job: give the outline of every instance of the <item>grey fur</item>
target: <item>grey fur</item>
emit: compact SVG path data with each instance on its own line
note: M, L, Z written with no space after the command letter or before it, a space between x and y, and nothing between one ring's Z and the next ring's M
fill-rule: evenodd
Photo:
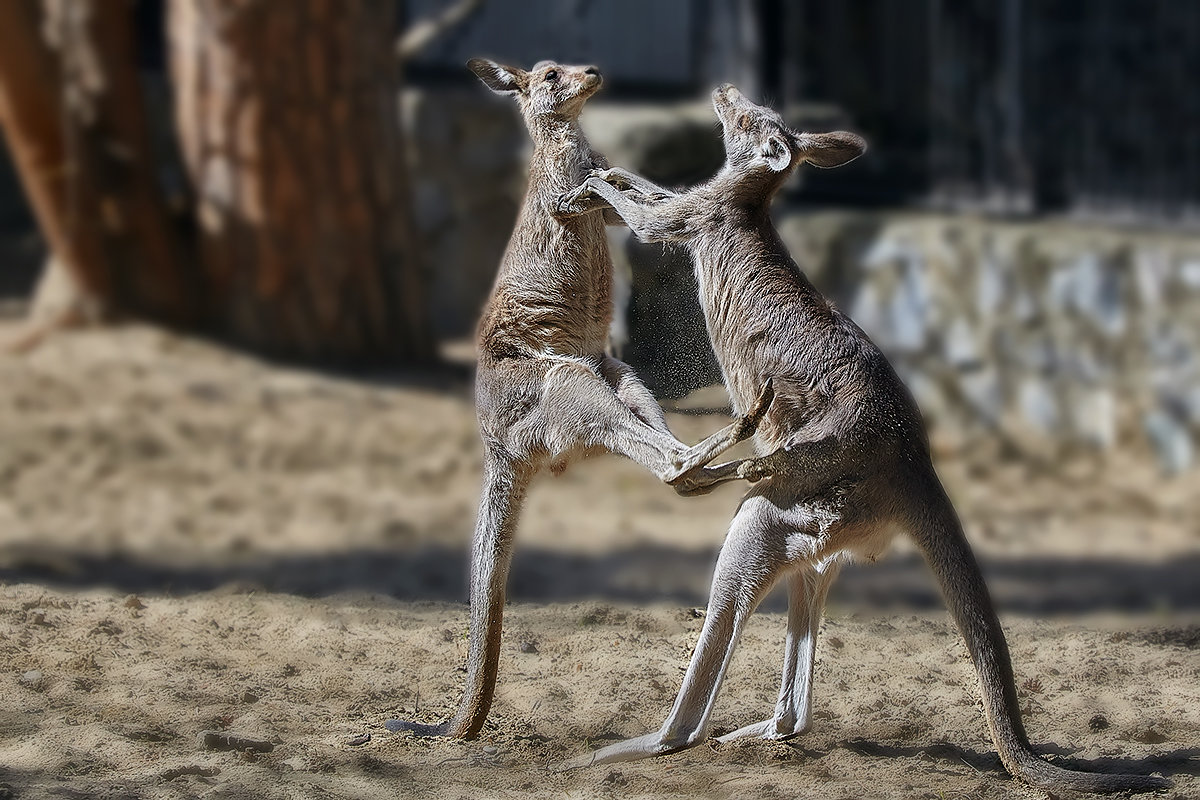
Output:
M518 517L530 481L544 466L559 472L581 455L604 449L628 456L684 494L703 492L722 481L737 479L740 462L704 467L718 454L752 434L773 398L769 382L748 414L690 449L671 435L659 405L630 368L605 352L612 311L610 293L612 270L601 214L559 221L553 214L558 197L605 163L589 146L576 120L585 102L602 82L595 68L542 62L528 72L475 58L468 65L495 92L515 96L534 142L527 194L478 329L477 414L484 447L485 473L472 551L470 637L466 683L461 704L453 718L436 726L393 719L386 724L392 731L410 730L420 735L475 736L482 727L494 694L507 578Z
M783 739L805 732L811 724L811 681L816 636L828 587L846 559L879 557L899 529L910 533L935 573L979 674L987 720L1003 763L1013 775L1039 787L1099 792L1148 790L1170 785L1158 777L1090 774L1065 770L1038 757L1031 749L1020 715L1008 647L982 576L954 510L932 466L928 443L916 404L883 355L856 324L818 293L786 251L769 219L769 201L797 165L805 160L829 168L857 158L866 146L854 133L809 134L790 131L776 112L750 103L731 85L716 89L712 99L723 128L728 162L713 180L677 195L621 170L600 170L559 202L562 215L584 214L602 199L613 206L642 241L682 241L693 257L706 323L735 408L747 408L761 382L772 377L777 396L758 432L759 459L740 468L743 475L771 474L749 491L735 517L716 566L707 617L674 707L658 732L603 748L570 764L576 766L640 758L692 747L705 739L713 704L744 622L777 580L789 580L789 618L781 691L772 717L720 738L723 742L747 736Z

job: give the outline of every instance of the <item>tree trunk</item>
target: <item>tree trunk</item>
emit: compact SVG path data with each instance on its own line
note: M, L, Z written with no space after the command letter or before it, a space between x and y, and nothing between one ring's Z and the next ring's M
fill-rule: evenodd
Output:
M125 312L176 324L194 323L193 295L159 188L143 109L128 3L105 0L3 0L0 4L0 117L24 187L46 238L79 295L71 305L92 308L96 313Z
M258 350L283 357L343 363L426 360L433 352L411 211L397 100L398 66L394 53L395 3L391 0L294 0L285 6L251 0L170 0L168 25L177 123L185 164L196 194L200 255L214 321L221 334Z

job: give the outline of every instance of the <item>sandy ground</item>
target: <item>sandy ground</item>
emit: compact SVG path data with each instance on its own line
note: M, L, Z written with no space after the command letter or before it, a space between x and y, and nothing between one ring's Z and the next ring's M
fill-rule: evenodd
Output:
M740 494L732 487L692 500L679 498L634 465L611 457L595 459L539 484L529 502L519 538L497 698L488 726L477 741L417 740L381 728L390 716L441 719L457 700L466 645L466 557L479 477L479 456L465 368L431 375L384 374L368 381L272 366L199 342L134 327L60 335L29 356L0 361L0 798L788 797L919 798L1042 796L1007 779L987 737L969 661L922 564L903 546L879 564L848 569L835 588L819 646L814 731L792 742L709 745L654 761L559 773L558 760L657 727L670 706L700 626L714 555ZM1137 452L1075 458L1046 469L998 462L985 442L942 456L938 464L984 563L1009 634L1028 728L1039 749L1065 764L1103 771L1161 772L1177 784L1165 797L1200 798L1200 502L1196 473L1166 480ZM766 717L775 702L784 623L782 598L772 596L745 636L713 718L717 733ZM723 402L710 391L687 401L693 412L669 416L677 435L690 442L723 425L726 417L693 409ZM210 749L199 740L204 731L221 731L270 745L270 753Z

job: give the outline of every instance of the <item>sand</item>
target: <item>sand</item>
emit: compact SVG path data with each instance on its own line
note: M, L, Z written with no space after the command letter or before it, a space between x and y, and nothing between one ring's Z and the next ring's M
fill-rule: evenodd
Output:
M354 378L272 365L191 339L133 326L60 335L29 355L0 362L0 798L610 798L920 798L1046 796L1009 780L991 749L969 660L922 564L905 545L878 564L849 568L835 588L818 647L814 730L788 743L710 744L657 760L560 772L555 764L594 747L653 730L669 709L701 624L713 559L740 493L731 486L695 500L680 498L636 466L611 456L593 459L540 483L530 497L519 537L496 702L483 736L474 741L420 740L382 728L388 717L445 718L456 704L466 649L465 573L480 467L467 369ZM1012 647L1026 724L1038 749L1065 765L1101 771L1159 772L1176 782L1166 797L1200 797L1200 501L1196 473L1166 479L1145 454L1128 448L1038 467L997 459L994 446L955 438L957 452L939 451L939 466L988 574ZM774 595L751 621L713 715L715 734L768 717L775 702L784 628L783 599ZM692 442L728 421L719 413L671 413L676 434ZM205 747L205 731L233 736L239 750ZM722 404L711 390L684 403L692 408Z

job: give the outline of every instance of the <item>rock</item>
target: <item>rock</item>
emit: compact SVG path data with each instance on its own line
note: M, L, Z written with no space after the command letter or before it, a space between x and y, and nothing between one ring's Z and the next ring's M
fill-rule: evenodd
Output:
M1187 260L1180 265L1179 270L1179 277L1181 282L1190 289L1196 290L1200 290L1200 260Z
M627 786L629 781L622 772L615 770L610 770L601 782L606 786L619 788Z
M1137 741L1147 744L1161 744L1170 738L1159 731L1152 726L1150 726L1145 729L1132 736Z
M205 767L198 765L187 765L165 770L159 775L161 781L168 782L184 776L213 777L219 774L221 770L217 767Z
M947 362L958 368L968 367L979 363L981 356L981 349L970 326L965 319L960 317L951 324L943 337L943 349Z
M1084 439L1104 449L1112 448L1117 440L1116 402L1113 393L1106 389L1095 389L1082 395L1075 404L1077 411L1074 421L1077 430Z
M1056 306L1074 311L1094 324L1110 336L1117 336L1125 330L1124 300L1119 272L1103 262L1098 253L1086 251L1077 255L1069 266L1055 273L1051 281L1051 294Z
M29 670L23 674L19 680L21 685L36 691L43 687L44 680L44 676L42 672L38 670Z
M967 410L967 417L973 419L981 416L990 422L998 419L1003 408L1004 393L1000 375L994 369L986 368L968 372L960 378L960 386L971 407Z
M1189 468L1193 462L1193 444L1187 428L1171 415L1159 407L1148 412L1143 419L1143 427L1161 466L1168 475L1178 474Z
M270 742L241 736L229 732L208 730L202 732L199 736L201 746L205 749L223 751L233 750L245 752L246 751L266 753L271 752L274 748L274 744Z
M1019 400L1022 416L1034 429L1044 433L1053 433L1060 420L1059 402L1049 384L1040 380L1031 378L1022 382L1019 392Z
M143 742L160 743L171 741L178 738L179 734L175 731L165 727L134 724L118 724L110 727L114 733L130 740Z
M983 318L989 318L995 315L1000 309L1007 294L1006 282L1002 264L996 256L990 252L985 254L980 264L981 271L977 278L975 296L977 313Z
M852 317L869 335L881 337L881 341L885 341L882 336L885 324L880 293L877 287L872 283L865 283L858 288L849 311Z
M931 291L924 261L917 255L905 263L900 286L892 298L889 310L893 347L906 351L917 351L924 347L928 323L934 322L934 311Z
M1162 304L1170 271L1170 265L1166 253L1160 248L1139 250L1133 260L1134 275L1141 306L1146 309L1154 310Z

